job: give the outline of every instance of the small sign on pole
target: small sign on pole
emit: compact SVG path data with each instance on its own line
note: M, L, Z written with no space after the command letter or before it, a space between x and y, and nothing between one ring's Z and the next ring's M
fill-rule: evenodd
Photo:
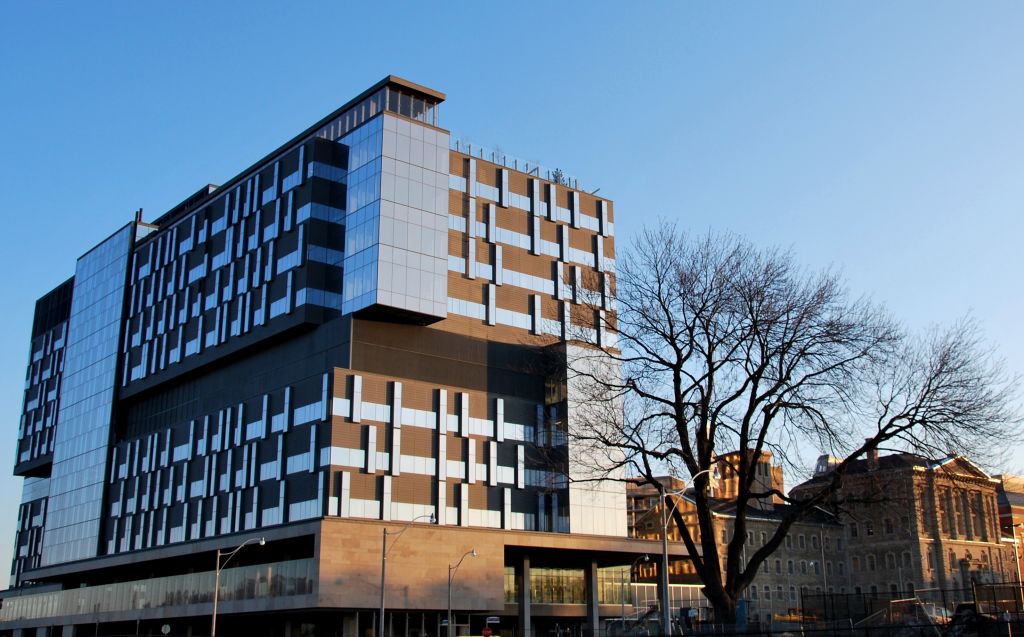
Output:
M488 616L486 619L486 624L499 624L500 622L500 618L496 616Z

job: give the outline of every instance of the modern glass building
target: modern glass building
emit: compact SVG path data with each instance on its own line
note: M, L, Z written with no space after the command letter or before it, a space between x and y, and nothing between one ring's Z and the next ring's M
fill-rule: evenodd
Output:
M500 618L491 629L512 636L559 628L590 631L625 609L623 571L638 555L660 550L645 541L627 539L625 487L620 482L579 482L565 431L579 423L565 366L579 332L601 347L613 347L614 206L559 173L451 141L438 116L445 95L391 75L221 186L207 186L150 223L139 216L78 258L73 277L37 301L15 473L25 477L11 585L0 605L0 633L25 635L130 634L210 634L217 552L230 552L250 538L266 537L240 550L220 572L218 633L239 635L366 635L380 629L382 538L388 543L384 633L406 637L438 636L446 610L450 566L474 548L479 557L465 560L454 579L457 632L477 635L487 616Z

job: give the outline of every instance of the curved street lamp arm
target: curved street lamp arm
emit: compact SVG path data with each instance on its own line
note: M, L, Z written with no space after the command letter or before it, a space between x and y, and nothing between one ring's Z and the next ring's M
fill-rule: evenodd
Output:
M222 570L226 566L230 559L244 547L249 544L258 542L260 545L264 545L266 541L265 537L253 537L246 540L233 550L228 553L224 553L218 549L218 570ZM221 563L220 557L226 557Z
M477 555L475 548L462 555L458 562L453 566L449 564L449 580L452 581L454 577L455 573L461 565L466 557L476 557Z
M435 523L436 519L434 513L418 516L408 521L400 530L394 531L388 531L386 527L384 529L385 538L389 536L395 538L386 549L384 555L386 557L397 542L401 535L411 527L413 523L428 517L431 524Z
M691 476L689 484L678 490L670 491L663 488L662 492L663 497L669 495L677 497L684 495L689 486L692 486L697 477L712 472L712 467L701 471ZM679 501L678 499L674 499L672 507L669 510L666 516L665 526L667 527L669 521L678 505Z

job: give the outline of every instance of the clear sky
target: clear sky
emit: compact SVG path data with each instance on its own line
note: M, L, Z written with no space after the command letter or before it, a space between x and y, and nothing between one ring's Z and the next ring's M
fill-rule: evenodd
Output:
M662 216L695 230L731 230L762 244L788 246L807 265L840 267L854 292L872 296L915 327L951 322L970 311L999 346L1011 370L1024 373L1024 346L1020 338L1024 171L1024 2L931 2L587 3L330 3L296 2L50 3L4 2L0 33L0 194L4 206L0 265L3 306L0 322L0 409L8 424L0 429L0 570L8 566L21 481L5 475L13 463L34 299L73 274L74 259L144 208L151 220L208 182L221 183L390 72L448 93L440 123L464 139L563 170L615 201L619 241ZM1024 472L1024 453L1018 452L1009 466L994 469Z

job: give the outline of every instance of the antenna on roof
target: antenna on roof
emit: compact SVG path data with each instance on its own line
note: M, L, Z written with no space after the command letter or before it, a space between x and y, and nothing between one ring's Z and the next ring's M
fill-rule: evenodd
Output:
M135 222L138 223L142 223L143 213L143 208L140 207L135 213Z

